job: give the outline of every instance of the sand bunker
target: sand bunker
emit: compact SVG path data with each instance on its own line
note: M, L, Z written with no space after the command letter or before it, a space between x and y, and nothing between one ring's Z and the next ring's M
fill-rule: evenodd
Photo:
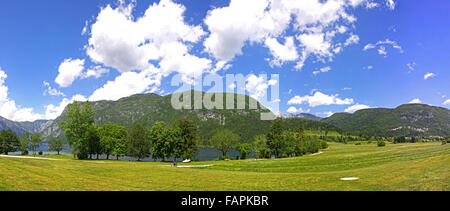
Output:
M342 178L339 180L345 181L349 181L358 180L361 178L357 177L350 177L346 178Z

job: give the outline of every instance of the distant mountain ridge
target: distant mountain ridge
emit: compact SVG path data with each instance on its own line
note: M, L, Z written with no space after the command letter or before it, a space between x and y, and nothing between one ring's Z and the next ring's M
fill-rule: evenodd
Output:
M297 114L290 117L291 118L298 118L312 120L316 121L320 121L323 119L320 117L316 116L312 114L306 113L299 113L301 114Z
M376 108L359 110L352 114L348 113L337 113L328 118L323 119L322 121L336 126L346 131L356 135L361 134L376 136L446 136L450 135L450 110L444 108L421 104L405 104L393 109L381 108Z
M323 118L313 115L314 114L304 113L300 113L298 114L290 114L284 115L286 114L281 114L278 116L284 119L291 118L307 119L305 120L321 121L322 119Z
M19 135L21 135L25 133L26 132L31 132L33 133L42 131L50 125L52 124L53 120L37 120L33 122L18 122L12 121L2 117L0 117L0 130L11 129Z

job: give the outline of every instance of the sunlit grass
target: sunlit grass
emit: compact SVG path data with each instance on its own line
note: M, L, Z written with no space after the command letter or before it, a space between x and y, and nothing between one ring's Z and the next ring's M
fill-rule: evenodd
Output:
M378 147L374 144L367 144L359 145L330 143L330 147L321 154L310 155L294 158L257 160L253 159L236 161L215 161L201 162L179 165L214 165L206 168L171 168L168 163L152 162L108 161L80 161L66 155L47 155L43 157L61 159L56 161L10 158L0 158L0 190L206 190L256 190L260 191L273 190L449 190L450 176L450 145L443 145L439 143L389 144L385 147ZM340 181L344 177L360 177L355 181Z

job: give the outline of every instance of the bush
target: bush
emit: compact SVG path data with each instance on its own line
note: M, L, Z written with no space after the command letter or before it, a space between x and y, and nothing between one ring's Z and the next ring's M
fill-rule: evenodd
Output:
M321 144L321 149L327 149L328 147L328 143L326 141L322 141Z
M228 160L232 160L233 159L229 156L222 156L217 158L213 161L220 161L228 159Z
M447 141L445 139L443 142L442 140L442 145L446 145L447 143Z
M76 155L76 157L80 160L87 160L88 158L88 154L83 152L78 152Z
M403 137L395 137L394 140L394 144L401 143L406 143L407 141L406 142L406 137L402 136Z
M30 153L26 150L24 151L23 152L22 150L21 155L28 155Z
M383 141L378 141L377 144L378 147L382 147L386 146L386 143Z
M355 145L361 145L361 142L356 142Z
M43 152L41 151L38 152L39 155L43 155Z
M248 154L250 154L253 148L251 144L245 143L241 143L236 146L236 150L240 153L241 156L240 159L247 159Z

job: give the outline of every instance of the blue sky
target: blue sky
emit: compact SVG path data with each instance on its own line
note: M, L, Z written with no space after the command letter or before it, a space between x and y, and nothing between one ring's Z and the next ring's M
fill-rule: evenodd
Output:
M279 112L307 112L324 117L337 112L353 112L358 109L370 107L395 107L399 105L414 102L450 108L449 70L450 62L450 3L446 0L425 1L415 0L372 0L276 1L278 5L269 0L242 1L214 0L154 1L146 0L128 1L86 0L67 1L51 0L34 1L28 0L17 0L0 2L0 116L19 121L54 118L62 112L63 107L74 100L110 100L138 93L154 92L164 95L171 93L178 88L170 86L172 75L179 73L185 75L215 71L218 75L233 74L279 74L280 100ZM254 80L254 86L248 94L256 96L259 85L268 85L267 81Z

